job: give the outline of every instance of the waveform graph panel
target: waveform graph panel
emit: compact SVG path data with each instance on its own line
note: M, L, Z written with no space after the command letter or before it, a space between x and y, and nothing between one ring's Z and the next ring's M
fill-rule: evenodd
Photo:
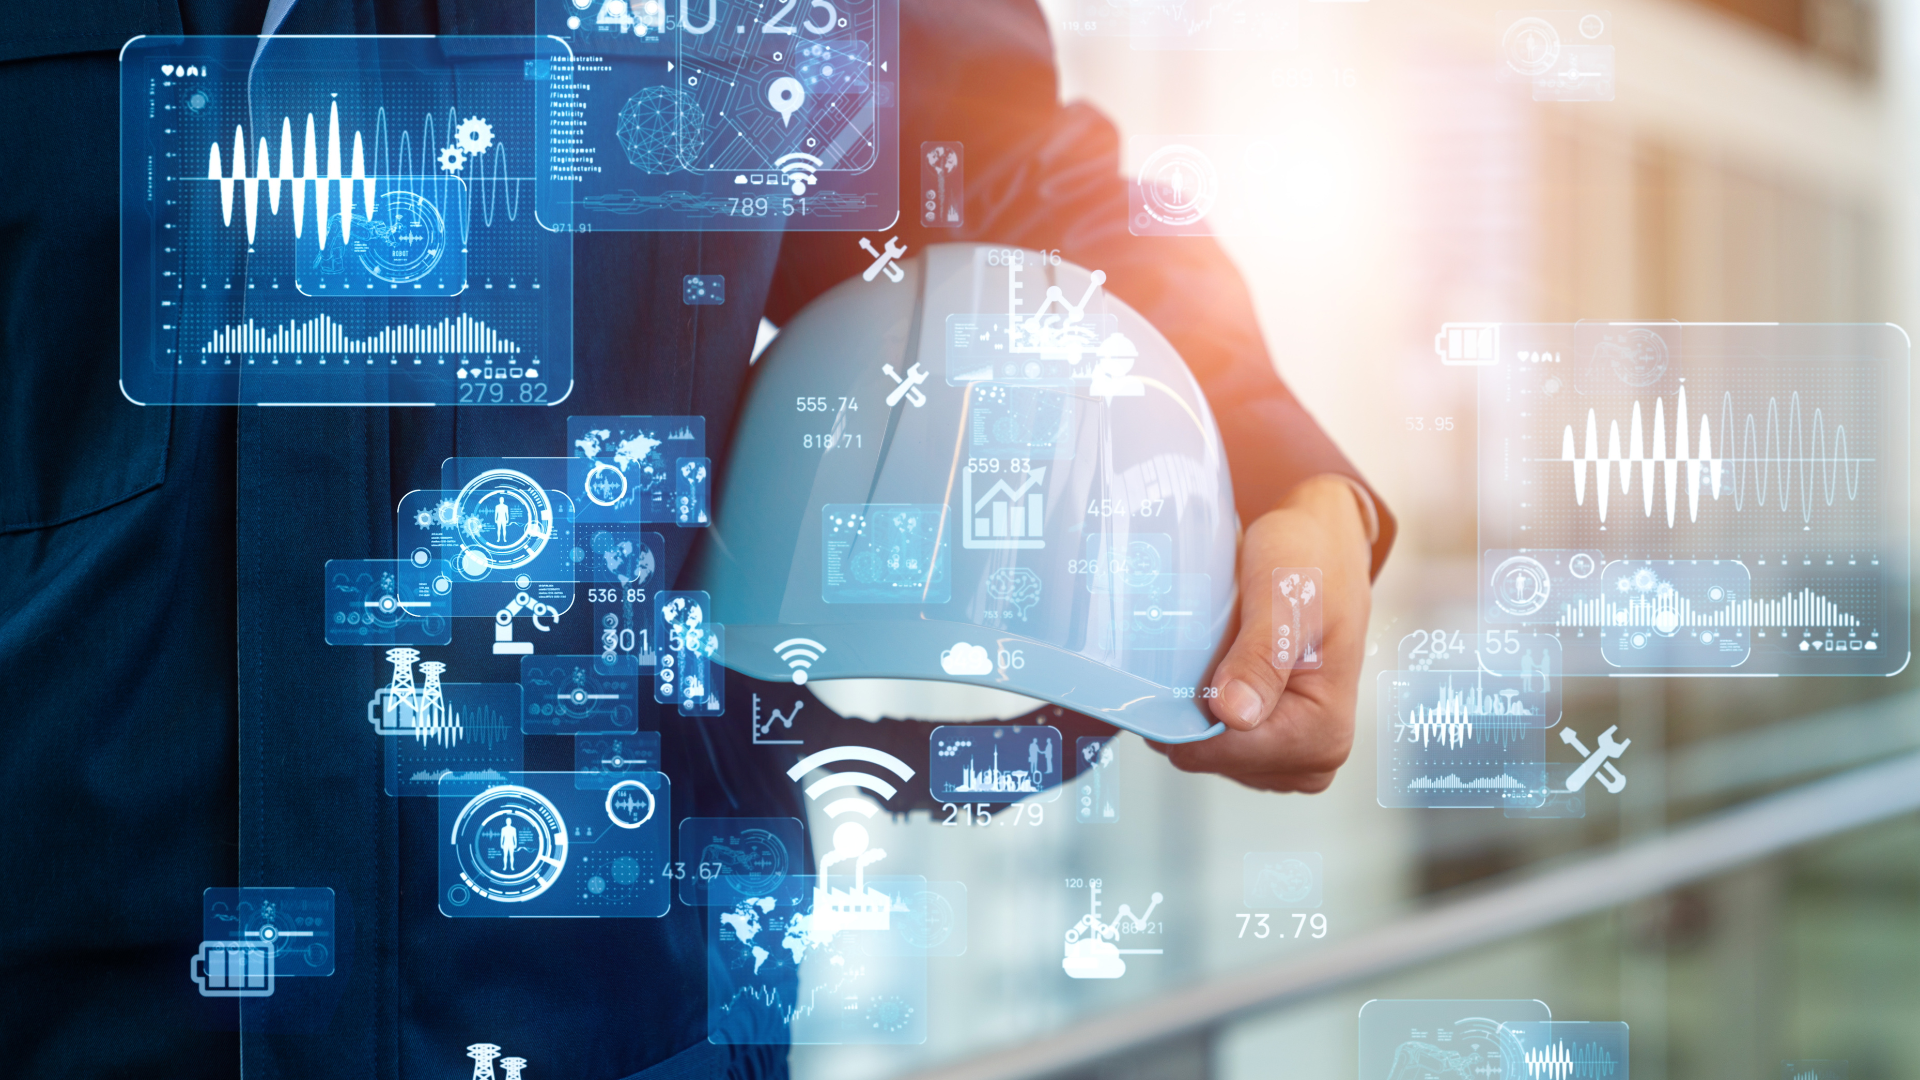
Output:
M1555 1021L1508 1022L1501 1025L1500 1033L1508 1044L1510 1056L1518 1058L1519 1070L1508 1069L1507 1076L1522 1076L1529 1080L1628 1080L1630 1063L1629 1027L1625 1022Z
M1848 1061L1841 1059L1813 1060L1803 1059L1782 1062L1780 1074L1781 1080L1848 1080Z
M1359 1045L1358 1076L1370 1078L1446 1076L1507 1079L1526 1076L1518 1044L1506 1028L1519 1023L1550 1020L1548 1005L1538 1000L1416 1000L1374 999L1362 1005L1358 1018Z
M513 683L447 683L443 685L444 704L427 723L419 723L404 733L380 739L385 757L385 792L393 797L440 796L443 779L481 779L523 768L524 744L521 728L521 686Z
M1688 673L1886 675L1905 666L1910 639L1910 353L1905 332L1885 324L1578 324L1502 324L1494 362L1479 368L1478 519L1483 556L1480 611L1489 624L1551 625L1566 647L1569 673ZM1619 649L1593 620L1622 617L1614 597L1593 594L1597 575L1577 579L1569 570L1575 552L1589 561L1742 565L1749 576L1746 591L1724 620L1749 627L1744 658L1725 635L1651 649L1652 641ZM1485 566L1495 551L1531 558L1537 565Z
M1546 728L1559 713L1558 696L1546 677L1535 674L1502 676L1470 671L1387 671L1378 676L1378 802L1385 807L1488 807L1539 806L1545 799Z
M146 38L129 45L121 62L122 382L127 397L145 404L552 404L567 397L572 375L571 225L536 215L536 93L526 65L565 46L549 40L281 36L261 50L258 38Z

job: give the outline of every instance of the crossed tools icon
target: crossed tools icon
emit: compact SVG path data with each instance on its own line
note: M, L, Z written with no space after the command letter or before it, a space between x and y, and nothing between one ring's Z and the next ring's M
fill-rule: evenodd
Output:
M906 254L906 245L899 243L898 237L889 238L885 243L884 250L876 249L868 238L862 237L858 240L861 247L876 259L862 274L864 281L873 282L882 271L892 283L898 283L904 279L904 271L895 261Z
M1626 779L1610 760L1619 758L1631 743L1631 739L1616 742L1613 737L1618 725L1609 728L1599 736L1596 750L1589 751L1572 728L1564 726L1560 731L1560 738L1584 757L1585 761L1569 775L1565 790L1570 793L1579 791L1598 772L1605 771L1600 777L1600 784L1611 793L1617 794L1625 787Z
M904 378L896 370L891 363L882 364L883 373L893 379L898 385L886 398L886 403L890 408L896 406L903 397L910 401L915 407L923 406L927 399L923 391L918 389L918 385L926 380L930 373L924 369L916 362L910 366Z

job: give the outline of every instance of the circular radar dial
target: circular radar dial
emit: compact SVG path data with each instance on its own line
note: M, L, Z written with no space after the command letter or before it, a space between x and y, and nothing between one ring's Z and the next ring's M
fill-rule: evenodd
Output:
M464 883L477 895L500 902L524 902L543 894L564 870L568 853L567 828L557 808L544 795L522 785L501 785L476 795L459 814L450 834Z
M1551 70L1557 61L1561 51L1560 37L1552 22L1538 16L1527 16L1517 20L1508 27L1503 36L1502 53L1509 66L1520 75L1539 76Z
M372 217L355 219L354 251L365 270L381 280L397 284L411 283L426 277L440 262L448 247L448 231L444 217L432 202L411 191L389 190L378 194Z
M1218 173L1209 157L1198 149L1182 144L1171 144L1160 148L1148 157L1137 174L1145 212L1164 225L1182 227L1195 224L1213 208L1219 189Z
M1594 361L1604 366L1621 382L1630 387L1645 388L1660 382L1669 369L1669 353L1663 338L1657 333L1647 328L1632 328L1623 333L1606 336L1594 346Z
M639 780L628 779L616 783L609 789L605 803L606 812L612 823L621 829L637 829L651 819L656 809L654 794L648 786Z
M553 535L554 507L546 491L528 475L511 469L494 469L479 474L462 489L455 501L462 550L458 566L468 578L483 578L489 571L514 569L527 565L540 555Z
M589 471L584 486L588 498L598 506L614 507L628 495L628 484L624 471L606 462L596 462Z
M903 940L912 948L924 950L938 948L951 938L958 923L953 905L946 897L932 890L922 890L911 898L904 913L896 917L899 921L898 930Z
M724 866L723 874L735 890L744 895L757 896L771 895L785 881L789 858L787 847L779 837L768 830L755 828L741 831L736 846L710 845L702 852L702 862Z
M1550 579L1546 567L1537 560L1528 556L1516 555L1503 561L1492 575L1491 584L1495 603L1506 614L1518 617L1530 616L1544 608L1550 593Z

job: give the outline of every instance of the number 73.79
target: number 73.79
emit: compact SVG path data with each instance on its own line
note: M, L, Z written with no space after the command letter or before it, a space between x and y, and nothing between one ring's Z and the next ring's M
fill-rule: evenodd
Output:
M1286 916L1280 916L1281 922L1277 925L1270 923L1269 913L1239 913L1235 916L1239 921L1238 938L1244 939L1250 936L1257 939L1265 939L1271 936L1282 938L1298 938L1305 936L1317 939L1326 937L1328 926L1326 916L1322 913L1294 913L1290 916L1294 921L1291 935L1287 934Z

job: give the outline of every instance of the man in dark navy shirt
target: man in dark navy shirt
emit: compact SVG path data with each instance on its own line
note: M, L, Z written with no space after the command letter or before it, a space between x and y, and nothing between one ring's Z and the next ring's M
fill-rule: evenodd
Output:
M319 568L326 559L390 553L397 496L437 485L445 456L538 454L563 444L565 414L704 414L710 446L725 447L761 312L778 324L867 261L845 234L596 234L576 242L576 389L565 410L135 407L117 389L117 49L135 34L259 34L268 0L97 0L73 5L9 4L0 16L0 671L5 677L6 903L0 941L0 1058L33 1077L198 1076L252 1076L460 1075L466 1045L487 1041L538 1062L540 1077L784 1075L783 1051L705 1045L704 927L686 907L658 920L517 922L443 919L433 907L435 808L381 796L379 751L350 718L383 677L375 650L328 649L320 640ZM910 246L963 238L1049 249L1108 274L1110 289L1157 324L1194 369L1221 423L1243 521L1242 594L1276 565L1321 566L1328 596L1324 668L1285 679L1266 662L1266 621L1252 609L1213 681L1226 736L1169 750L1174 764L1277 790L1323 789L1349 749L1369 586L1391 542L1394 524L1276 377L1241 281L1211 240L1130 237L1114 130L1094 110L1060 104L1047 29L1033 0L902 1L902 147L955 139L968 146L966 229L901 233ZM232 884L331 886L339 902L340 966L300 1016L238 1034L197 997L184 969L199 937L202 889ZM790 783L761 782L766 763L668 714L662 721L677 813L797 814ZM280 33L526 33L527 2L298 0ZM682 306L679 282L689 272L726 275L725 307ZM463 628L450 655L497 680L514 678ZM669 576L683 564L685 539L670 529Z

